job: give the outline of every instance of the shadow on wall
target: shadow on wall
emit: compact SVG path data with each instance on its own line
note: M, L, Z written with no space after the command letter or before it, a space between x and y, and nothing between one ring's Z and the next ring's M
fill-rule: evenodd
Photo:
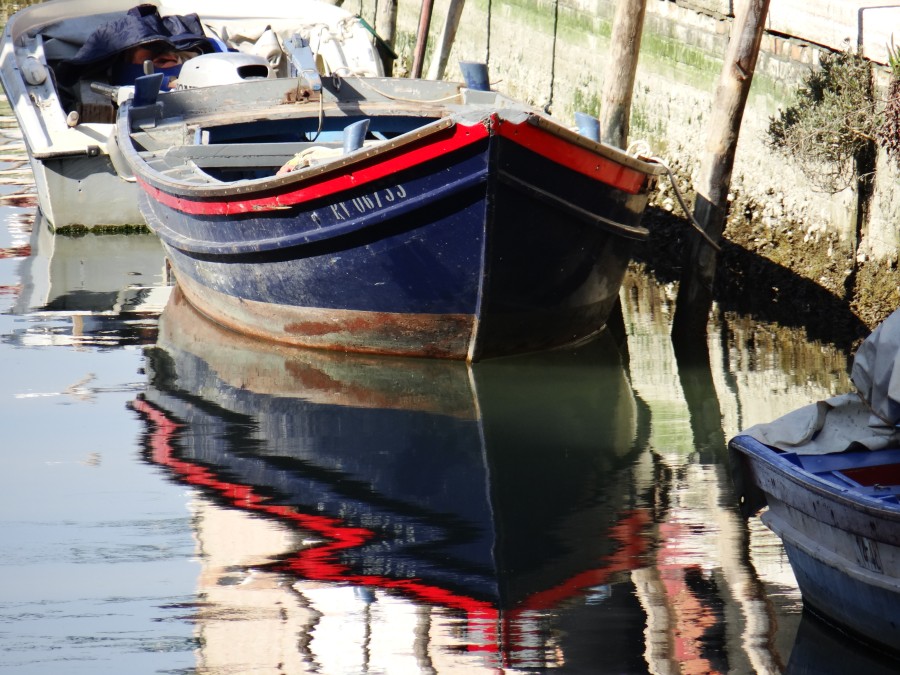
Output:
M714 299L722 311L734 312L760 321L776 323L787 327L804 328L810 339L832 344L849 354L871 330L851 309L847 301L812 281L764 257L725 240L719 258L714 290ZM687 221L659 208L649 208L642 221L651 233L648 239L635 247L634 259L659 281L666 283L676 282L680 279L682 262L688 245L689 226Z

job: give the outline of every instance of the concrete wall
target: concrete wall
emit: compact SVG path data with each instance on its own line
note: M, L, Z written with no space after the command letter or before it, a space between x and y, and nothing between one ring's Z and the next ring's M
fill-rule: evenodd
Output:
M894 26L900 29L900 5L882 9L861 0L772 0L767 30L743 123L733 179L733 196L761 227L788 227L806 237L826 232L853 249L856 230L856 196L850 188L833 196L816 189L789 159L776 155L766 144L769 119L790 103L798 85L824 52L854 47L861 38L865 55L883 63ZM572 124L576 109L597 114L615 1L607 0L467 0L446 76L459 79L457 60L488 60L494 88L549 109L554 116ZM736 0L649 0L632 111L631 140L646 139L654 152L668 161L686 183L696 174ZM879 165L877 192L863 249L871 256L894 256L899 243L896 225L900 220L900 197L897 193L897 170L883 158ZM419 15L419 0L400 0L397 49L408 66ZM439 35L450 0L436 0L431 36ZM360 0L359 12L374 23L375 0ZM671 189L662 184L658 204L673 206ZM885 68L877 76L882 87L888 82Z

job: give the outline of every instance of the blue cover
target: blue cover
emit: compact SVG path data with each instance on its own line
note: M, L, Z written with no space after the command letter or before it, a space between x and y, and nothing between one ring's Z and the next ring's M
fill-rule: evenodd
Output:
M123 16L99 26L88 38L74 57L60 64L57 75L63 83L71 83L86 75L103 71L114 63L119 55L132 47L154 43L163 43L169 49L176 51L193 50L205 53L216 51L213 41L205 35L202 25L197 14L160 16L155 5L144 4L132 8Z

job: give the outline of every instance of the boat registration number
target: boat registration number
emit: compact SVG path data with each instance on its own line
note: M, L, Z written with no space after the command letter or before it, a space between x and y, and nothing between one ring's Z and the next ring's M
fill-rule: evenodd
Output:
M335 203L330 206L334 218L339 221L365 214L385 208L398 201L406 198L408 193L401 184L380 190L348 200Z

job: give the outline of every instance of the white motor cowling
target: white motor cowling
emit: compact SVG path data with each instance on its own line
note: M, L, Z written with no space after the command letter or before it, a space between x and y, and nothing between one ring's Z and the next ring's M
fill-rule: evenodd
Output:
M237 83L244 81L272 78L276 75L264 57L238 52L217 53L203 54L185 61L176 80L176 89L185 89Z

